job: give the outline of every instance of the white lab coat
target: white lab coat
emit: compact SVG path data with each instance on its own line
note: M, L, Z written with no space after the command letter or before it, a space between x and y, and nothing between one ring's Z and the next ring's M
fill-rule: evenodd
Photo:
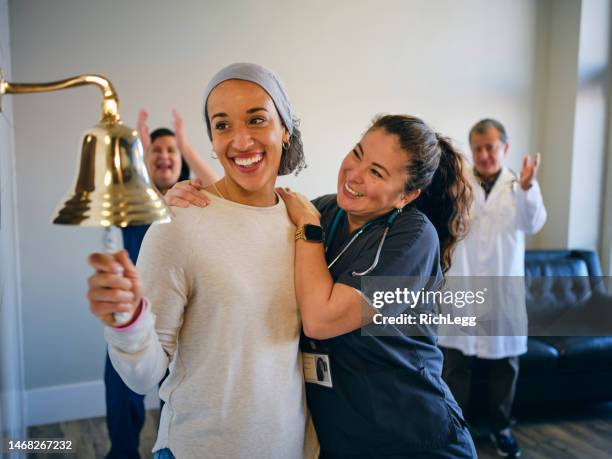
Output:
M487 199L483 190L470 169L469 176L475 193L471 216L471 226L465 239L459 242L453 255L452 266L446 276L505 276L504 280L500 279L500 284L510 285L513 281L506 278L513 275L516 286L517 275L522 288L514 291L514 295L506 293L506 299L513 296L513 305L524 317L524 323L526 328L526 312L523 282L524 270L525 234L536 234L544 225L547 215L538 183L534 180L532 187L528 191L523 191L515 175L504 167ZM527 352L527 336L444 336L444 331L440 330L439 342L441 346L457 349L466 355L492 359L516 356Z

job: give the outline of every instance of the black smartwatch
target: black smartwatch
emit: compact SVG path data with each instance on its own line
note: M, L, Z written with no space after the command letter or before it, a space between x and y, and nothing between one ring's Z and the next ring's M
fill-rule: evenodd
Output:
M323 230L321 226L310 224L306 224L300 228L298 228L295 234L295 241L302 239L306 241L322 243L324 238Z

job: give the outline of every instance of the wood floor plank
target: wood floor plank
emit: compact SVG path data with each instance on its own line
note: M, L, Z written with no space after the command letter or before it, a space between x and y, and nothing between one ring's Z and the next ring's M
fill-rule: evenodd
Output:
M537 412L532 416L523 416L513 430L523 450L523 459L612 459L612 403L581 407L563 412ZM78 454L31 454L27 458L38 459L78 459L82 458L103 459L110 446L104 417L32 427L28 431L30 438L61 438L73 440ZM141 434L140 453L143 459L152 457L151 451L157 436L159 410L150 410L146 412L145 424ZM483 459L499 458L489 437L482 436L475 439L479 457Z

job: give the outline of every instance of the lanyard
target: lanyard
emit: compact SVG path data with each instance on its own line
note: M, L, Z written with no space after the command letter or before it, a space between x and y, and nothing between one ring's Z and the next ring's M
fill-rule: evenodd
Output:
M393 223L401 212L401 210L397 210L391 212L387 218L386 227L378 247L373 264L367 270L360 273L356 272L351 273L354 276L362 276L367 274L373 270L377 266L382 248L382 246ZM342 209L340 207L334 216L330 229L325 238L325 252L327 252L336 233L341 220L346 212ZM329 263L328 268L329 269L336 263L358 237L375 222L371 221L363 225L344 247L336 257Z

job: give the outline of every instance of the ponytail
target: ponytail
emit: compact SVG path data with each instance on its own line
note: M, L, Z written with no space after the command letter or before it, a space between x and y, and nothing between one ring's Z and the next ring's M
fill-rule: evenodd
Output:
M467 234L469 211L472 201L472 189L465 174L465 163L460 153L453 148L451 140L436 133L423 121L417 117L406 115L385 115L375 119L369 130L384 129L387 133L397 135L402 149L408 152L410 158L406 167L408 178L405 188L406 193L419 189L421 193L415 202L416 207L427 216L437 231L440 244L440 256L442 269L445 274L451 267L452 255L456 245Z
M416 203L417 208L427 216L437 230L440 243L440 255L443 272L447 272L451 268L452 255L457 244L467 234L469 210L472 200L472 189L465 175L465 163L462 156L452 145L451 140L436 133L440 151L439 164L429 185L422 192Z

